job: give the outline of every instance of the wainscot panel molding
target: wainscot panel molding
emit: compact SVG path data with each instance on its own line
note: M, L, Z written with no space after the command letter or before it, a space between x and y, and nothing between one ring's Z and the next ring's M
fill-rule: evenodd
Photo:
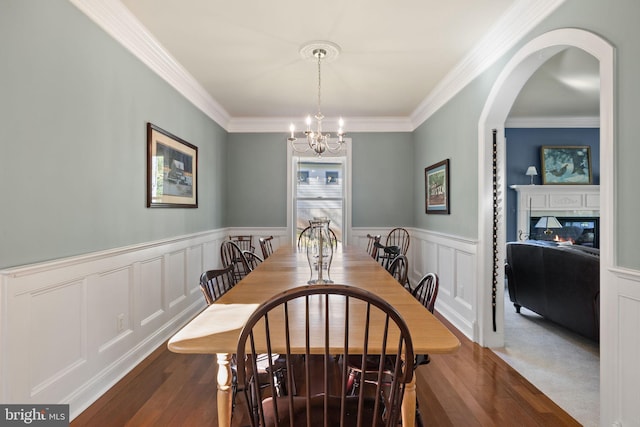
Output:
M0 352L0 401L7 403L69 403L72 420L206 306L197 283L203 270L220 267L220 244L231 235L253 235L256 251L260 253L258 237L274 235L274 248L290 243L290 237L286 228L227 228L41 263L0 270L0 346L6 351ZM412 237L409 250L410 280L414 285L425 272L432 271L439 275L441 286L436 309L468 336L472 338L475 325L475 270L477 242L456 237L406 227ZM391 228L352 229L352 244L367 248L367 233L386 236Z
M228 237L229 229L216 230L47 262L0 270L0 345L3 350L0 354L0 400L4 403L69 403L72 420L206 306L197 282L203 270L220 267L220 244Z
M638 405L638 385L640 381L640 371L637 364L640 359L640 314L640 271L616 267L609 270L611 279L605 285L615 287L616 300L611 304L601 301L601 318L610 320L604 324L606 329L601 329L600 338L600 347L616 349L609 355L601 354L601 371L614 372L617 378L613 383L617 385L610 395L605 397L611 400L611 407L615 407L614 419L619 420L615 425L636 425L640 417L640 405ZM601 298L612 294L601 293Z
M457 328L472 340L476 338L477 318L476 296L477 280L475 275L477 263L477 241L441 233L407 227L411 239L407 256L409 260L409 278L411 286L415 286L422 276L428 272L433 272L438 275L440 283L439 293L436 302L436 310L440 313ZM383 244L386 236L392 228L353 228L352 233L352 243L365 249L368 241L367 234L376 235L381 235Z

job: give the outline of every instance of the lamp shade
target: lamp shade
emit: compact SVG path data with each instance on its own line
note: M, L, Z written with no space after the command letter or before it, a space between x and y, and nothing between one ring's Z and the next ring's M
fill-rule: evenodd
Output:
M547 229L558 228L562 228L562 226L555 216L545 216L540 218L540 220L536 223L535 228L543 228Z
M529 166L526 172L526 176L536 176L538 175L537 170L535 166Z

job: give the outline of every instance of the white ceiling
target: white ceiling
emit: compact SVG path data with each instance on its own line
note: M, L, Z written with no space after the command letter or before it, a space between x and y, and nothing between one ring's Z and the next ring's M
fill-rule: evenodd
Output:
M248 0L242 1L196 0L103 0L102 3L132 12L129 18L137 24L178 69L194 79L201 98L208 97L226 123L220 123L228 130L242 130L243 124L277 120L275 127L286 129L289 121L296 120L300 125L306 115L315 113L317 93L317 63L301 57L299 50L305 43L316 40L328 40L340 46L341 52L337 59L322 64L322 111L328 118L342 116L348 133L350 124L361 120L404 123L412 129L438 107L439 98L450 96L496 59L532 26L558 6L563 0L402 0L395 2L384 0L326 0L319 2L304 0ZM533 105L545 105L544 113L564 113L574 105L565 105L575 91L561 74L574 73L574 62L581 69L597 67L597 62L585 60L584 55L561 53L545 72L539 72L536 78L547 90L536 85L526 88L527 98L518 100L512 112L516 115L542 114ZM594 113L584 97L579 102L581 115ZM553 103L557 111L548 108L550 96L563 94L563 102ZM71 0L82 9L95 8L89 0ZM130 28L123 37L132 39Z

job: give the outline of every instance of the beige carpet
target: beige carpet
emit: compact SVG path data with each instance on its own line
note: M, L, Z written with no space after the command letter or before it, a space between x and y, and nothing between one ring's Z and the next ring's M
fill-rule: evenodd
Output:
M518 315L508 297L505 300L505 347L492 349L494 352L583 425L590 427L599 425L599 403L600 399L599 386L599 345L546 320L523 307Z

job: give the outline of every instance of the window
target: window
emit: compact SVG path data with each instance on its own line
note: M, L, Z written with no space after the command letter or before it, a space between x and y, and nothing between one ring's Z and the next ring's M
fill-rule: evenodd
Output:
M331 219L330 226L341 243L348 243L350 237L351 221L351 168L352 138L345 138L346 150L337 155L325 152L322 157L318 157L311 151L304 153L297 153L287 143L287 228L292 244L296 243L300 231L307 227L309 219L318 216L325 216Z
M294 163L297 178L295 192L295 237L309 225L309 220L315 217L326 217L330 219L330 227L336 234L338 241L342 241L344 214L343 210L344 202L344 171L345 157L320 158L312 157L294 157Z

